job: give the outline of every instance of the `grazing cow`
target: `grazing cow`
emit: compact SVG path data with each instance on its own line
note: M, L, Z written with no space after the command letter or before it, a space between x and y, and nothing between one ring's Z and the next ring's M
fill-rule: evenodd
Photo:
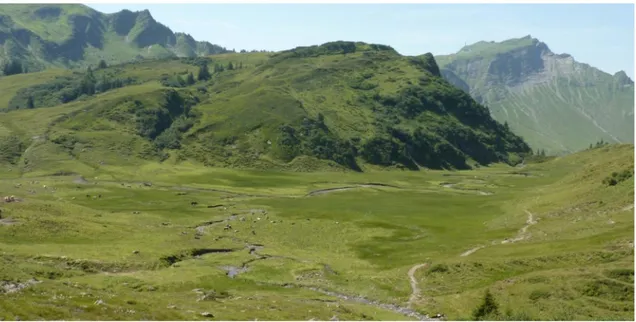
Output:
M196 206L198 203L199 202L193 201L191 202L191 206Z

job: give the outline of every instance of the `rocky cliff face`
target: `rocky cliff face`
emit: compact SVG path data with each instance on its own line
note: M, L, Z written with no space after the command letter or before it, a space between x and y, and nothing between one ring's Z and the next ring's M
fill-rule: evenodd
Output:
M48 5L24 4L16 5L0 5L0 61L18 60L30 71L42 69L50 66L71 67L95 64L102 59L110 63L118 63L132 60L139 57L149 58L174 56L183 57L192 57L227 52L225 48L205 42L198 42L191 37L185 41L179 41L183 34L175 33L154 19L148 10L137 12L125 10L112 14L104 14L82 5Z
M546 44L530 36L499 42L481 42L464 47L456 54L436 57L445 78L454 85L470 94L479 102L488 106L494 118L502 122L508 122L512 129L519 133L536 149L540 148L555 153L577 151L601 139L612 142L633 142L633 120L626 119L624 115L633 115L634 82L622 71L613 76L586 64L578 62L570 55L553 53Z

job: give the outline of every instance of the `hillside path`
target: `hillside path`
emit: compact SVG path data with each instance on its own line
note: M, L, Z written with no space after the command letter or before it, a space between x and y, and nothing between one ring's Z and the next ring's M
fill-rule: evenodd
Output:
M527 239L530 236L527 233L528 228L537 223L534 214L526 209L524 211L528 216L526 221L526 225L522 227L514 238L508 239L508 238L500 242L502 244L513 243ZM481 246L475 247L460 254L460 258L461 257L469 256L477 251L486 247L487 246Z
M416 271L421 268L427 266L427 265L428 264L424 263L423 264L419 264L414 266L410 268L408 272L408 276L410 280L410 283L412 290L408 303L408 307L411 308L413 303L420 297L420 291L421 291L418 285L418 283L414 275L415 275Z

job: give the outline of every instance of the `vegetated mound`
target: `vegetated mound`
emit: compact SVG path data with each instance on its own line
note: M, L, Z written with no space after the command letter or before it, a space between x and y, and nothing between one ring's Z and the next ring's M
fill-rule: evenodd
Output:
M31 107L44 107L64 102L53 83L63 83L77 95L63 95L83 102L87 106L82 113L71 113L53 125L49 139L71 151L79 141L96 146L109 135L128 136L143 144L145 153L137 153L137 157L189 159L209 165L257 167L263 164L285 164L301 156L324 160L346 168L360 170L363 163L416 169L420 167L465 169L476 163L484 165L495 162L516 163L523 155L531 152L527 144L503 125L493 120L485 107L478 104L467 94L443 80L433 56L411 57L401 56L388 46L339 41L311 47L301 47L271 55L260 53L226 54L205 58L142 62L90 71L19 90L12 102L21 109L31 99Z
M436 56L445 79L470 94L479 102L489 107L494 118L501 122L506 122L536 150L541 149L551 154L578 151L584 149L591 143L601 140L613 143L633 143L634 131L634 83L623 71L612 75L584 63L578 62L569 54L554 54L546 44L530 36L499 42L479 42L465 47L455 54Z
M196 41L187 34L172 32L169 28L154 20L148 10L133 12L126 10L111 14L105 14L80 4L3 4L0 9L0 60L3 64L1 74L8 75L39 70L52 66L65 67L79 67L97 63L102 60L109 64L113 64L130 61L141 58L191 57L228 52L225 48L205 42Z

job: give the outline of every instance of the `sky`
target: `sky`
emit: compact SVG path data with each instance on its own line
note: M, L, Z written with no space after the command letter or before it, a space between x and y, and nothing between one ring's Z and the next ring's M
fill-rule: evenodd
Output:
M105 13L111 13L126 9L133 11L148 9L156 20L177 32L188 33L198 40L204 40L231 49L242 50L262 49L275 51L339 40L358 41L390 45L403 55L417 55L430 52L436 55L455 53L465 45L481 41L498 41L530 35L547 44L554 53L569 53L577 61L589 64L611 74L623 70L634 80L634 4L386 4L149 4L113 4L87 4L92 8Z

